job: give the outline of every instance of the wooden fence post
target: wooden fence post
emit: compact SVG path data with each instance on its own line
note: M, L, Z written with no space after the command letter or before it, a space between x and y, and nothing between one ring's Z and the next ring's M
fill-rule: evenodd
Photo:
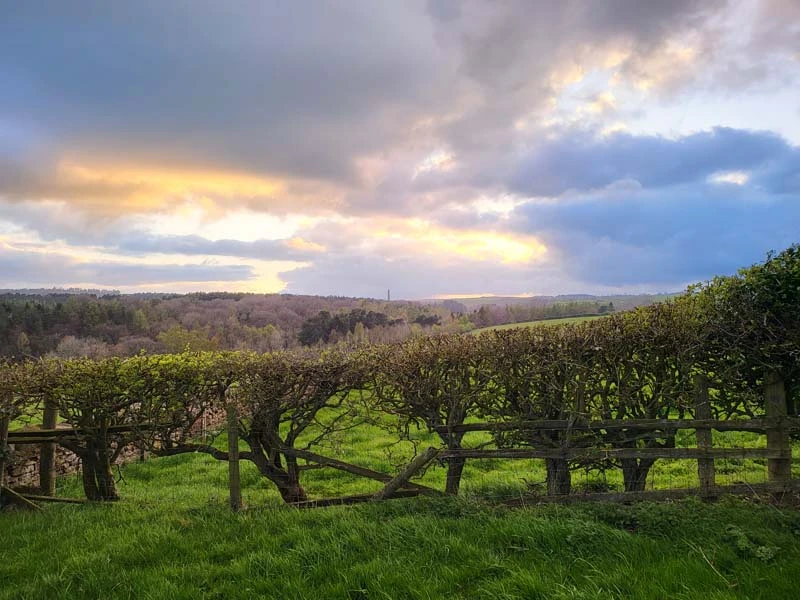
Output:
M5 483L5 471L7 458L7 454L9 450L7 442L10 418L6 416L2 416L0 419L0 490Z
M230 506L233 511L238 512L242 507L241 480L240 475L239 460L238 413L236 405L235 397L229 390L224 392L227 422L228 448L228 465Z
M699 374L694 377L694 388L695 418L700 419L711 419L711 414L709 398L709 384L708 379L705 375ZM700 495L704 497L713 495L715 487L715 464L713 458L698 458L698 474ZM696 428L696 441L698 449L709 451L712 447L712 432L710 428Z
M781 458L768 458L768 475L770 483L785 483L791 480L791 451L790 436L783 422L787 415L786 395L784 382L779 374L773 372L766 376L764 394L765 408L769 423L767 431L767 449L779 454Z
M56 471L55 457L56 449L56 444L52 442L41 444L40 450L39 478L41 494L44 496L55 496ZM42 425L42 429L49 430L55 429L57 424L58 408L56 404L50 401L46 401L44 405Z

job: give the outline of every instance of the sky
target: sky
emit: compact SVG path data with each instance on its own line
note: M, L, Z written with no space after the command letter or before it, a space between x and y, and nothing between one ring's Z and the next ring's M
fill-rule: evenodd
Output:
M800 3L796 0L570 0L238 1L186 0L88 1L0 0L0 287L80 287L179 292L218 290L374 297L414 299L488 294L629 293L670 291L762 261L768 252L800 242Z

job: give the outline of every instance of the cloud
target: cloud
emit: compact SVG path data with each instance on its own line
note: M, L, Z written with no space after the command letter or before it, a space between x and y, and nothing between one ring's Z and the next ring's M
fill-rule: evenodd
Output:
M211 240L196 235L174 236L155 236L142 232L137 234L127 235L115 244L115 248L125 253L147 253L197 255L211 255L241 257L270 261L304 261L316 258L325 250L324 246L298 238L275 240L262 239L253 241L244 241L227 239Z
M762 187L769 192L775 194L793 194L795 197L800 196L800 149L796 148L793 151L782 156L779 160L775 160L759 172L755 174L754 183Z
M87 156L138 159L169 165L178 164L333 179L352 178L350 158L390 145L404 130L396 126L439 105L444 82L437 84L437 75L448 68L449 57L436 51L428 19L409 2L384 7L373 3L245 3L233 8L208 0L174 2L167 8L160 2L147 0L120 7L92 1L68 8L59 2L35 2L14 8L0 26L0 68L5 107L15 117L36 122L60 142Z
M519 228L540 238L551 250L565 270L565 277L583 281L588 290L599 284L622 286L636 284L672 289L719 274L733 273L736 269L761 261L769 250L780 250L800 240L800 197L767 195L751 185L722 185L700 182L648 190L636 185L614 185L602 190L553 201L532 201L519 208L515 218Z
M674 139L657 136L637 136L622 132L603 137L592 131L568 130L564 134L535 146L519 159L509 181L510 189L516 193L532 196L555 196L570 190L584 191L606 186L616 181L627 179L636 181L644 187L661 187L703 180L718 172L760 169L790 154L800 155L800 151L791 148L787 142L775 133L718 128Z
M223 4L210 0L143 1L116 5L88 0L76 4L31 0L0 19L0 232L16 243L50 241L58 250L49 259L31 246L25 257L4 251L8 273L40 272L54 281L121 282L220 281L243 287L259 282L281 289L274 272L282 268L290 290L382 295L386 277L412 296L455 293L592 291L608 286L675 285L761 259L765 250L794 241L800 155L792 134L800 120L790 94L798 79L796 2L703 0L587 2L440 0L376 3L369 0ZM754 131L728 126L731 122L784 132ZM196 264L206 257L239 264Z
M99 217L155 210L193 196L205 196L225 207L245 205L261 211L334 210L356 214L366 206L386 211L405 207L416 186L412 174L427 155L443 149L462 164L451 174L481 186L509 161L518 119L545 109L549 101L574 75L608 64L609 56L622 56L620 67L644 53L657 52L677 31L702 32L711 14L723 7L721 0L680 0L668 3L627 0L583 5L521 0L501 3L401 2L387 6L375 2L243 3L233 8L208 0L164 3L147 0L114 7L101 2L86 2L75 7L42 0L16 7L0 24L0 86L4 91L0 120L19 131L12 156L0 155L0 194L13 199L63 199ZM366 182L361 165L377 156L406 163L404 174L392 169L384 182ZM35 151L17 151L35 138Z
M61 253L14 248L0 243L0 287L25 287L33 285L73 285L88 284L113 287L189 283L206 284L212 282L237 282L250 279L254 276L252 267L245 265L180 264L144 264L117 260L99 261L94 260L82 261Z
M289 293L345 293L343 285L356 296L383 297L387 288L391 288L393 298L424 298L435 294L485 292L498 288L505 293L524 293L552 283L553 267L547 261L548 250L535 236L513 231L454 227L431 221L377 216L324 222L304 231L303 236L327 246L327 251L304 266L281 274ZM549 283L541 280L541 273L548 273Z
M492 292L503 294L570 292L581 291L564 282L558 269L549 264L506 264L467 258L445 264L417 255L387 256L380 253L343 252L326 255L309 266L283 273L280 277L287 282L286 293L315 294L322 293L363 297L385 297L387 289L391 289L392 299L421 299L440 295L459 294L480 295Z

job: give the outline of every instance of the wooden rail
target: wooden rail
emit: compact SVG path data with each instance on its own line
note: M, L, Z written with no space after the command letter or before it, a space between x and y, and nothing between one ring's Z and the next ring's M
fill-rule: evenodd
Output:
M71 439L85 437L90 430L82 429L67 428L43 429L30 429L18 431L12 431L8 432L7 437L8 443L16 445L50 443L65 439ZM106 429L108 434L112 434L127 433L152 430L157 427L151 424L135 425L124 425L110 426Z
M543 444L511 448L431 448L417 457L400 473L393 475L317 454L308 450L284 447L279 450L286 455L303 459L313 466L332 468L381 482L384 486L378 493L306 501L294 505L300 507L326 506L419 495L442 496L442 491L409 480L433 460L445 462L449 459L525 459L596 460L617 459L624 462L637 459L643 462L659 459L688 459L697 461L699 488L695 490L630 491L610 494L574 494L568 498L625 501L643 498L676 498L691 494L711 498L727 493L768 493L777 496L800 490L800 481L792 478L792 456L791 433L800 432L800 418L787 416L785 384L776 374L765 379L764 392L765 416L745 419L713 419L707 379L698 375L694 382L694 411L695 419L588 419L534 420L472 423L431 427L433 432L462 434L470 432L518 432L523 434L540 431L598 433L597 437L578 436L570 442L569 435L557 436L566 439L551 446ZM10 445L41 444L42 496L21 495L1 486L2 492L20 502L49 501L52 495L52 459L49 454L53 445L92 435L94 431L67 427L47 427L8 432L9 418L0 420L0 451ZM715 459L753 459L766 461L769 483L721 487L716 485ZM238 421L235 410L228 410L231 504L235 511L242 506L238 470L236 431ZM714 447L712 431L734 431L758 433L766 436L766 448ZM680 430L694 430L696 447L666 447L652 444L673 436ZM160 426L146 423L138 425L114 425L105 430L111 435L148 431ZM630 447L623 447L619 435L603 437L605 432L631 432L626 442ZM3 483L6 454L0 453L0 487ZM548 497L536 496L532 501L548 501ZM53 423L51 415L43 421Z
M444 450L440 455L441 458L458 457L472 459L502 458L507 459L533 459L556 458L574 459L633 458L698 459L744 459L748 458L777 459L786 459L787 455L782 451L765 448L614 448L573 448L536 449L522 448L500 449L471 449L465 448Z
M750 419L618 419L581 421L577 420L541 420L531 421L470 423L451 426L434 426L431 430L438 433L448 433L514 431L543 430L554 431L610 431L614 430L657 431L674 432L680 430L695 429L711 429L719 431L744 431L762 433L776 427L782 427L788 431L800 431L800 418L779 416Z

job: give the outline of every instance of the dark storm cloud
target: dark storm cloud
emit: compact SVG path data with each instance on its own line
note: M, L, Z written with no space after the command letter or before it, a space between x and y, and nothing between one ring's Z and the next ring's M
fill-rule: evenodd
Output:
M604 190L554 201L531 202L519 208L515 217L523 230L534 234L558 254L567 275L587 283L587 287L600 284L627 285L639 283L658 284L668 288L732 272L739 268L762 260L768 251L782 249L800 240L800 195L768 195L753 187L702 182L647 190L634 185L616 185Z
M769 165L771 161L782 161L791 154L800 156L800 150L791 148L785 140L773 133L744 131L727 128L717 128L673 140L655 136L634 136L623 132L606 137L597 136L593 132L571 131L553 140L541 143L520 159L509 181L512 191L531 196L557 196L569 190L586 190L605 186L617 180L631 179L648 188L660 187L701 180L718 172L760 169ZM778 167L773 177L772 186L777 184L782 172Z
M226 3L203 1L109 3L105 1L69 3L34 1L8 7L0 24L0 86L4 90L0 112L44 127L61 143L75 145L78 152L269 171L335 179L349 176L351 157L383 148L405 132L396 126L439 105L447 57L436 52L426 17L415 3L249 2Z
M10 7L0 24L0 116L46 131L52 151L112 159L203 166L353 182L354 159L427 137L448 143L469 162L493 163L504 154L516 118L542 102L550 92L548 77L566 62L580 59L575 50L622 39L642 51L659 45L674 29L698 27L721 2L682 0L668 3L633 0L604 3L526 1L441 3L401 2L235 2L190 1L113 3L88 1L69 3L35 0ZM432 118L434 124L423 134L414 124ZM453 109L461 115L441 121Z

